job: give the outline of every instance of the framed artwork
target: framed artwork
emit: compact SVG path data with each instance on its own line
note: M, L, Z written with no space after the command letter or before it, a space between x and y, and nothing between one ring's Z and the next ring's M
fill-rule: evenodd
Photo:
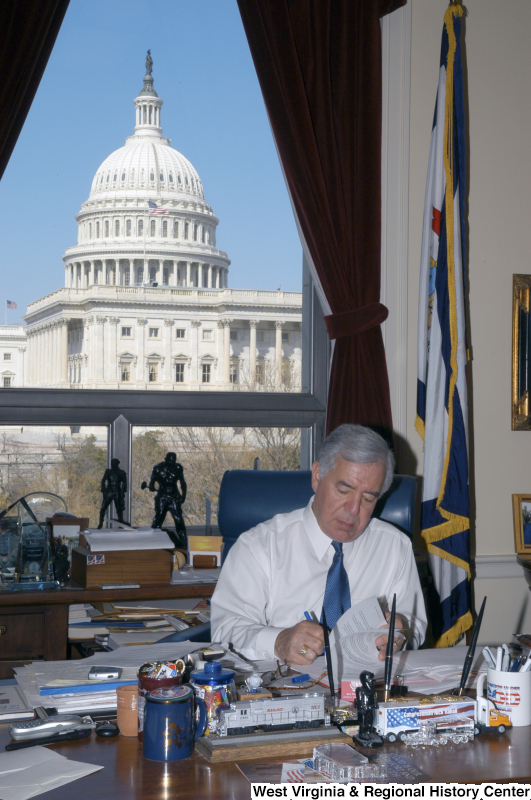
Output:
M515 550L517 554L524 555L524 554L531 555L531 493L527 494L512 494L513 504L513 514L515 545Z

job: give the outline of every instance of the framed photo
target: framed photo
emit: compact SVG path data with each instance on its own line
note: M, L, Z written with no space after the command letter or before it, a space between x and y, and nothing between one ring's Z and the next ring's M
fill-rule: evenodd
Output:
M513 517L514 525L515 547L516 553L522 555L524 554L531 555L531 493L527 494L512 494L513 504Z

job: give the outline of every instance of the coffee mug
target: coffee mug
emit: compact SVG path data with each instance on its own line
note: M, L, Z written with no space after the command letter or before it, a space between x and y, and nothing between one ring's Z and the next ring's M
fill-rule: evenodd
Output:
M513 726L518 727L531 725L531 672L506 672L488 668L486 677L487 689L487 700L491 701L498 714L507 716ZM483 697L485 678L483 673L478 680L477 693L479 697Z
M201 698L196 698L191 687L186 685L156 689L146 695L143 738L143 753L145 758L157 761L172 761L184 759L192 754L195 742L205 731L207 723L207 715L205 703ZM195 722L195 705L199 706L200 712L199 721Z

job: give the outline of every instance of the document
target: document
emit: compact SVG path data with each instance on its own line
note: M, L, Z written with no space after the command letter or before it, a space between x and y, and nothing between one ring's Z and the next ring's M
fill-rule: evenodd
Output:
M101 552L131 550L174 549L174 545L166 532L162 530L148 529L150 530L133 530L113 532L109 531L101 532L92 530L88 533L84 533L87 545L91 552Z
M6 753L0 753L0 797L4 800L23 800L44 793L104 768L102 766L84 763L68 759L42 746L33 747Z
M354 671L358 673L364 669L371 669L374 673L381 667L383 672L383 662L379 661L376 639L384 633L387 623L377 598L373 596L358 603L345 612L338 621L330 636L331 654L335 674Z

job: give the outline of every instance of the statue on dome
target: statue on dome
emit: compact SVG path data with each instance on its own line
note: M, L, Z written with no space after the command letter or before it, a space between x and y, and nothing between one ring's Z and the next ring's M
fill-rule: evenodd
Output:
M153 60L151 56L151 51L150 48L147 52L146 60L145 64L146 68L146 74L150 75L152 74Z

